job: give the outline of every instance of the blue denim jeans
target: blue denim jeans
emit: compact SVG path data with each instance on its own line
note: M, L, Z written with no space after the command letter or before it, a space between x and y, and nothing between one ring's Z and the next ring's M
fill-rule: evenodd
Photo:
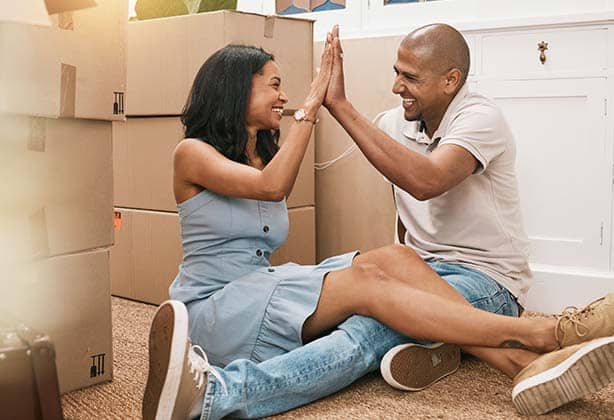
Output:
M276 414L309 403L338 391L366 374L378 369L381 359L389 349L399 344L418 341L397 333L374 319L357 315L349 318L329 334L283 355L258 363L245 359L235 360L222 369L215 368L226 383L228 392L224 393L222 386L209 374L209 382L204 398L201 420L211 420L229 416L243 418L253 418ZM436 272L454 287L474 306L480 309L509 316L518 316L518 306L514 298L507 290L484 274L459 265L427 261Z

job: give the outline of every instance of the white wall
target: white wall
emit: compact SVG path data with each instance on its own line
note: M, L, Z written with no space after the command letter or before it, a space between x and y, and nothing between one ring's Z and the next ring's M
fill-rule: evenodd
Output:
M340 10L302 14L295 17L315 19L315 41L324 39L325 33L336 23L340 24L344 38L354 38L403 34L416 27L432 22L447 22L463 29L478 28L487 24L492 26L493 21L503 21L548 18L563 18L569 15L601 14L614 12L614 0L443 0L425 3L396 4L383 6L383 0L347 0L346 10ZM275 14L275 0L251 0L249 10L267 14ZM245 8L248 0L239 1L239 8Z
M482 22L516 19L533 19L543 17L558 17L567 15L609 13L614 12L614 0L457 0L442 0L426 3L383 5L383 0L347 0L346 10L339 10L304 14L295 16L316 20L315 31L316 40L321 40L333 24L339 23L346 38L362 37L377 35L393 35L406 33L412 28L437 21L450 23L459 26L478 25ZM275 14L275 0L238 0L237 9L242 11L269 14ZM129 0L130 16L134 15L134 6L137 0Z

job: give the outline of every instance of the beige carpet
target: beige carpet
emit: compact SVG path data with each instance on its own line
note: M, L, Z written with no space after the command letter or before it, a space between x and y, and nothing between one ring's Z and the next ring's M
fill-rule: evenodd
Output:
M459 371L425 391L414 393L399 392L387 386L378 374L369 375L345 390L320 401L274 417L274 419L388 419L401 418L424 419L508 419L519 418L510 400L511 380L477 360L465 360ZM66 419L140 419L140 407L147 369L147 337L149 325L155 310L153 306L113 297L114 381L64 395L62 401ZM567 405L549 414L547 418L560 419L614 419L614 383L600 392L588 398Z

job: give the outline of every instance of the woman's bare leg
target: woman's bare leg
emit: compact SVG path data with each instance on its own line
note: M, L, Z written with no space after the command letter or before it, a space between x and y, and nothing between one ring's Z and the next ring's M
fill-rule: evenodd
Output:
M304 336L308 340L335 326L354 313L371 316L402 333L415 338L448 342L462 345L464 350L478 357L512 377L539 355L535 352L504 347L527 347L540 352L552 350L558 346L554 337L554 320L522 319L491 314L471 307L461 294L441 278L410 249L403 246L391 246L365 253L356 257L353 266L345 270L330 273L325 280L320 301L315 313L305 322Z
M410 248L404 245L394 245L377 249L355 257L355 262L360 263L365 262L375 264L389 275L404 281L418 289L438 295L463 304L470 305L460 293L443 279ZM463 351L477 357L510 377L514 377L518 372L538 357L538 353L520 349L510 349L474 346L462 346Z
M389 275L404 281L418 289L438 295L463 304L470 305L458 291L444 280L410 248L404 245L393 245L367 252L356 257L355 262L360 263L365 262L375 264ZM514 377L518 372L538 357L538 353L520 349L509 349L474 346L462 346L463 351L477 357L510 377Z

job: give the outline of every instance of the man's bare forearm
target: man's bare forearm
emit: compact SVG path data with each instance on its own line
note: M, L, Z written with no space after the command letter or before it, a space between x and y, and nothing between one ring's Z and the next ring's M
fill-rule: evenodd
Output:
M349 101L345 100L328 106L328 110L352 138L372 165L393 183L419 199L427 198L428 193L437 187L433 185L438 179L437 170L427 157L410 150L393 139L377 127L355 109Z

